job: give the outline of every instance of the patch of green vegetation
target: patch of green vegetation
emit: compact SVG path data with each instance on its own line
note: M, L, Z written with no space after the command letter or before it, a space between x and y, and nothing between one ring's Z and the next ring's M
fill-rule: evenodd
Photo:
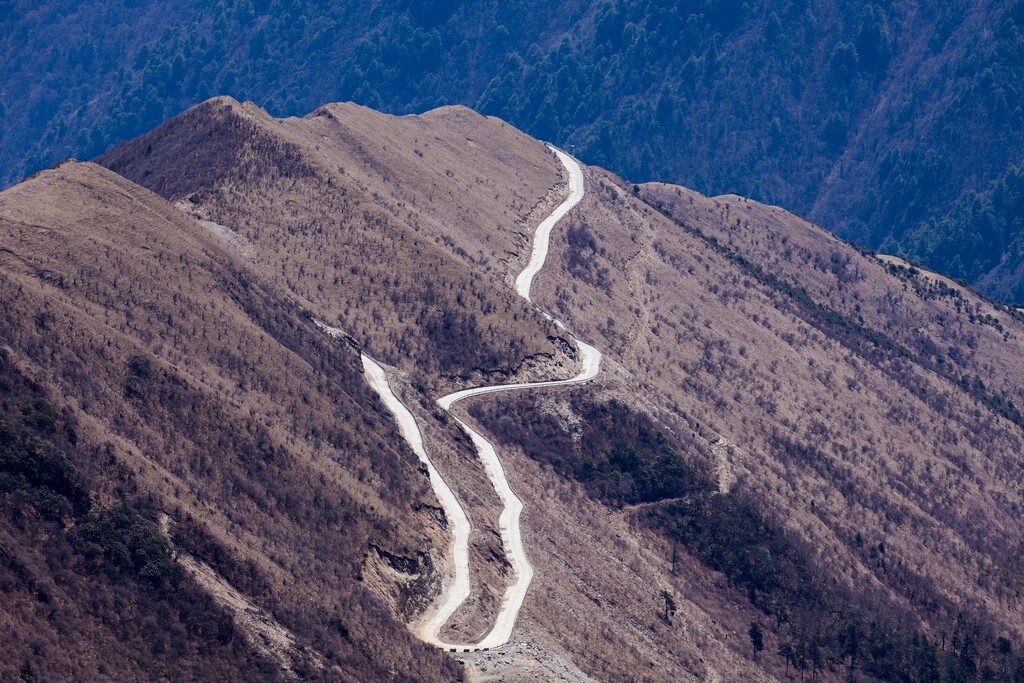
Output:
M58 521L84 512L89 506L88 493L78 473L63 451L38 435L39 431L48 432L54 429L52 406L44 399L38 399L31 405L43 407L39 412L34 408L26 413L24 426L0 418L0 493L19 492L24 498L24 502L35 507L44 518ZM45 415L45 419L39 419L40 414Z
M136 576L148 585L167 590L180 582L184 575L182 569L174 562L170 545L154 522L126 503L89 515L79 521L73 532L76 549L97 569L101 569L114 579L123 575Z
M503 442L520 444L531 457L551 465L557 472L582 482L593 496L609 504L628 505L653 502L694 493L706 487L710 477L706 465L683 457L674 443L645 416L630 409L618 400L605 403L588 402L574 394L573 409L581 415L581 432L574 437L566 431L557 417L538 411L525 412L518 403L509 402L500 417L487 421L488 427ZM478 403L469 412L479 419L487 417Z

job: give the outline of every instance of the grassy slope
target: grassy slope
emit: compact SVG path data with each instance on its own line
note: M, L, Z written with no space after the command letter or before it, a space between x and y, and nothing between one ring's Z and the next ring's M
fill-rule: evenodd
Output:
M999 628L1020 638L1019 528L1021 427L1004 416L1005 403L991 397L993 391L1020 403L1019 343L1024 336L1022 321L967 294L960 300L885 267L790 215L737 200L714 200L666 187L644 188L649 206L615 177L593 170L583 209L566 226L588 236L559 247L566 272L546 271L537 285L567 324L594 340L627 374L625 382L657 418L705 434L723 435L740 448L731 456L742 486L818 549L819 558L838 578L882 584L895 600L907 601L937 628L950 616L913 601L921 584L961 606L974 605ZM857 535L870 547L886 546L886 562L863 553ZM962 375L978 372L979 381L959 382ZM1000 328L983 316L998 316Z
M100 161L173 201L185 200L187 208L233 229L252 245L258 260L311 308L316 316L350 331L377 358L415 373L423 380L510 371L554 355L557 347L547 338L559 333L513 293L506 274L506 264L526 259L531 226L559 196L558 164L542 145L511 127L460 108L437 110L421 117L391 117L354 105L329 105L302 119L274 119L254 106L220 98L200 105L142 137L111 150Z
M414 641L383 600L359 582L374 545L425 569L441 531L427 519L428 488L362 379L357 354L324 336L289 297L271 285L202 226L155 195L98 166L72 163L42 174L0 195L3 318L0 333L16 361L77 424L77 466L95 482L93 495L100 510L140 494L196 532L186 536L191 548L309 645L326 656L332 669L313 673L319 677L364 680L394 669L414 678L448 678L457 674L436 652ZM103 608L89 618L103 621Z

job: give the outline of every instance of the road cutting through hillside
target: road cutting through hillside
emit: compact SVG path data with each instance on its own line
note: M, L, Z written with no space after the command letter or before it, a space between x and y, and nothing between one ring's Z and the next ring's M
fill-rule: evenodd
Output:
M508 642L533 576L533 569L527 557L522 539L520 523L522 503L510 487L493 444L451 411L452 406L463 399L488 393L579 384L594 379L600 370L601 351L574 337L581 366L579 374L570 379L486 386L456 391L437 400L437 404L451 415L472 440L487 474L503 505L499 525L506 556L514 572L515 580L506 590L493 626L483 639L475 643L450 643L440 638L440 630L470 594L469 567L469 520L453 492L438 472L425 451L421 434L413 416L390 389L383 368L364 354L363 362L368 381L397 420L402 435L427 468L431 484L451 524L454 575L431 610L416 626L416 635L426 642L454 652L470 652L498 647ZM530 261L514 282L517 293L533 305L530 293L533 279L546 262L551 230L584 196L583 170L571 156L551 147L569 175L569 196L536 228ZM564 324L534 304L538 311L564 330Z
M470 594L469 565L469 537L471 529L469 519L454 493L434 466L425 450L421 433L413 415L393 392L388 384L384 369L367 355L362 354L364 371L370 384L397 420L401 434L413 451L427 468L430 483L441 504L452 533L452 553L454 561L454 575L433 608L433 613L417 628L417 634L422 640L436 644L437 629L431 625L435 622L446 623L454 612Z

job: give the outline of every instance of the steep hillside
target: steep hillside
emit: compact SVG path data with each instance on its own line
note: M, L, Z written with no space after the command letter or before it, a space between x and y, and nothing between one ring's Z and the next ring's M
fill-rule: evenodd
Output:
M204 103L135 140L115 148L99 159L103 164L226 229L251 246L254 260L269 274L280 279L323 320L338 325L363 342L371 355L416 373L421 379L523 370L558 355L558 330L516 296L507 282L506 263L526 259L531 228L555 202L560 181L557 162L544 146L504 123L461 108L441 109L419 117L390 117L356 105L328 105L301 119L275 119L253 105L220 98Z
M594 451L549 454L549 435L526 452L586 484L593 497L633 510L635 520L661 529L729 578L760 610L776 619L774 630L787 657L833 674L850 665L881 679L930 666L908 657L911 642L944 637L971 643L971 670L998 669L997 636L1021 642L1021 502L1021 348L1024 326L1019 314L852 248L788 213L733 197L712 199L672 186L631 186L597 169L589 169L588 195L566 224L567 238L558 249L563 268L544 272L537 283L545 304L604 351L607 364L621 368L604 379L613 395L646 411L683 445L694 439L717 469L718 495L705 500L691 491L708 477L692 473L666 488L642 484L663 466L619 454L603 465ZM585 402L561 400L548 413L570 416L560 429L577 435L597 413ZM936 651L937 666L953 677L963 662ZM851 632L867 644L852 662L847 651Z
M432 551L443 539L426 481L361 375L358 352L325 336L296 302L234 253L209 225L202 225L151 192L93 164L67 163L0 194L0 335L3 341L3 510L4 581L15 600L5 618L6 666L45 676L96 679L206 677L222 670L225 678L280 677L282 670L314 679L367 680L397 675L422 681L458 678L458 671L434 650L414 641L399 620L433 589ZM228 589L261 611L284 650L258 636L248 615L233 608ZM403 604L388 603L377 566L393 562L387 575L405 597Z
M151 507L143 499L105 509L93 503L91 480L75 463L88 468L92 455L79 445L78 422L65 411L59 412L44 388L20 367L7 346L0 348L0 579L6 601L0 622L6 652L0 670L4 680L118 680L148 677L184 678L244 676L252 680L274 679L272 664L250 647L227 613L175 564L167 540L158 532Z
M169 676L216 655L227 670L356 679L460 677L488 680L657 681L757 680L1024 680L1024 532L1021 528L1024 320L1019 312L897 258L858 249L783 209L730 195L711 198L672 184L633 185L598 167L584 167L584 198L552 229L549 253L529 295L552 321L515 294L538 224L571 194L561 164L543 144L501 121L458 107L398 118L349 104L323 106L303 118L276 119L254 105L217 97L100 156L103 167L69 162L0 194L4 358L40 387L53 412L26 388L5 404L3 442L24 444L4 458L4 510L28 510L39 520L23 530L12 511L2 548L26 547L20 566L40 566L44 523L64 534L77 567L104 557L130 589L187 625L161 646L189 655ZM522 543L535 573L508 643L490 651L440 653L410 635L453 576L450 531L422 468L360 372L359 351L374 357L416 422L427 454L469 517L470 594L439 633L447 642L476 643L488 630L515 575L502 536L501 503L466 434L435 399L470 386L575 376L580 359L568 329L605 354L594 382L472 397L452 409L494 441L504 475L522 504ZM112 542L133 528L160 560L153 567ZM22 456L41 427L68 458ZM38 623L28 588L10 632L24 635ZM153 575L182 583L193 604L171 600ZM23 635L17 665L36 655ZM217 624L216 645L199 646Z
M305 113L325 101L352 100L390 112L409 113L457 102L503 118L540 138L575 147L582 158L637 180L671 180L709 193L734 192L787 206L851 240L923 260L934 268L979 284L998 297L1020 299L1020 273L1000 261L1018 262L1020 228L1010 221L1009 239L992 239L985 221L964 220L963 202L1009 177L1024 148L1023 3L1019 0L984 3L950 2L926 6L905 0L891 2L694 0L683 4L661 0L573 0L555 3L317 3L306 0L231 0L167 4L143 2L12 3L0 20L0 164L5 184L69 155L90 157L217 93L259 101L275 114ZM949 247L962 235L985 246L968 259Z

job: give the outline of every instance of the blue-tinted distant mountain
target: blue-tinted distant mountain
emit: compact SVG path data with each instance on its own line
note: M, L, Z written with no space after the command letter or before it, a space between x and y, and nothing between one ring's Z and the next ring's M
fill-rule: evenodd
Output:
M638 0L500 3L316 3L305 0L189 0L171 5L144 0L108 3L34 3L18 0L0 21L0 164L5 184L68 155L90 157L201 100L219 93L256 101L276 114L304 114L326 101L349 99L397 114L460 102L509 120L537 137L575 146L580 157L638 180L673 180L709 193L736 192L792 208L855 241L923 260L931 267L979 284L1000 297L1022 300L1020 202L986 200L997 185L1010 187L1024 151L1024 1L920 3L897 0L869 4L841 1ZM985 210L974 211L976 192Z

